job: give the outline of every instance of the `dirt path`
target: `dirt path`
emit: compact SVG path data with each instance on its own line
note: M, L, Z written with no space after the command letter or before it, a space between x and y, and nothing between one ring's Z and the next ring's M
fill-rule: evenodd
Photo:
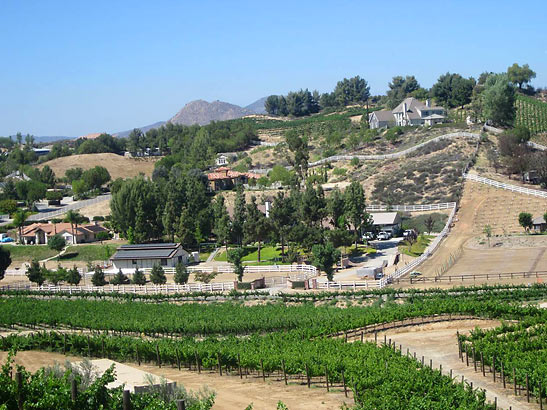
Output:
M475 372L473 366L468 367L458 358L458 353L456 332L466 333L478 326L482 328L489 328L499 326L501 322L493 320L465 320L460 321L436 323L408 328L393 329L386 332L378 332L378 343L383 342L385 336L396 343L397 349L401 344L404 355L409 348L411 356L416 352L416 357L420 360L424 355L426 364L433 360L433 368L438 368L442 365L443 373L448 374L452 368L454 379L461 381L462 375L468 383L473 383L474 388L486 389L487 399L493 402L496 396L498 407L506 409L536 409L540 406L533 403L527 404L525 396L515 397L512 393L511 388L503 389L503 385L498 382L494 383L492 376L488 374L484 378L480 372ZM374 336L369 336L368 340L374 340Z
M144 364L138 368L158 376L162 376L175 381L189 390L197 391L206 386L216 392L215 404L213 409L226 410L242 410L252 403L255 409L276 409L278 401L282 401L291 409L313 410L320 409L339 409L345 402L349 405L354 404L350 394L347 399L341 391L332 391L328 393L323 388L313 388L309 389L305 386L290 383L287 387L284 383L266 379L265 383L259 378L250 377L240 380L238 376L220 376L216 373L208 372L199 373L167 367L160 368L149 364ZM82 358L55 353L32 351L23 351L16 354L15 362L24 366L27 370L34 372L45 366L50 366L56 363L63 364L67 359L72 362L81 361ZM4 363L7 357L7 352L0 352L0 363ZM137 364L126 363L137 368Z

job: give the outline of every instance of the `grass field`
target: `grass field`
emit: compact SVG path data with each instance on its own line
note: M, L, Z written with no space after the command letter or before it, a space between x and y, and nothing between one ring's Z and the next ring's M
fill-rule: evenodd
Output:
M261 264L268 264L272 262L280 263L281 251L280 247L269 246L261 247ZM258 258L258 251L257 247L244 247L246 254L243 258L243 262L257 262ZM215 258L215 261L222 261L227 262L227 257L225 250L219 252Z
M95 244L93 245L88 245L70 246L67 250L65 254L61 256L61 261L99 261L106 260L116 252L117 246L104 244L105 245ZM107 256L107 248L109 252Z
M9 250L12 261L23 261L42 260L53 256L57 254L57 252L49 248L45 245L5 245L5 248Z
M432 240L433 236L427 235L420 235L417 240L410 246L407 241L403 241L399 246L400 252L407 255L415 257L422 255L426 248Z

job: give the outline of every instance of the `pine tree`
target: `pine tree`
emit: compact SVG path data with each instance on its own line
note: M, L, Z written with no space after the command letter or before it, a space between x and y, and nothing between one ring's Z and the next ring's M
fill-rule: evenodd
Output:
M136 267L132 277L131 283L135 285L145 285L146 283L146 278L143 272L138 269L138 267Z
M129 283L130 281L128 277L124 274L123 273L121 269L119 269L115 276L111 279L110 283L116 285L130 284Z
M234 214L232 226L232 233L234 240L237 244L241 245L243 241L243 227L246 217L246 205L245 196L242 185L240 183L237 187L237 190L234 208Z
M144 212L143 200L139 198L136 209L135 225L133 229L133 239L134 243L142 243L149 239L147 232L146 216Z
M39 286L40 286L45 282L45 278L43 274L42 270L37 260L33 260L30 266L27 270L26 275L31 282L35 283Z
M186 284L188 281L189 276L189 272L186 267L183 263L178 263L176 266L174 278L174 282L177 284Z
M163 269L160 265L156 264L155 264L151 270L150 279L152 283L157 285L160 284L164 284L168 281L167 280L165 273Z
M91 279L92 284L95 286L103 286L107 284L103 270L98 266L95 269Z
M227 248L227 243L229 239L230 229L230 218L227 211L225 204L224 198L222 195L218 195L214 203L213 212L214 210L214 233L217 238L217 242L218 246L223 245Z
M195 224L195 220L189 212L185 206L182 210L179 220L178 228L177 233L179 239L183 247L193 247L195 243L195 239L194 235L196 230Z
M244 224L244 228L245 242L247 243L258 242L258 248L257 255L259 263L261 260L261 245L268 235L270 231L270 222L258 208L256 202L256 198L253 196L250 203L247 207L247 217Z
M4 246L0 246L0 280L4 279L5 271L8 268L11 263L10 251L5 247Z
M162 222L165 234L169 236L171 242L174 242L174 238L175 234L177 221L175 201L173 196L172 191L170 191L165 207L162 217Z
M74 285L78 285L80 282L82 277L78 270L76 266L73 267L73 268L69 270L67 276L66 280L68 284Z

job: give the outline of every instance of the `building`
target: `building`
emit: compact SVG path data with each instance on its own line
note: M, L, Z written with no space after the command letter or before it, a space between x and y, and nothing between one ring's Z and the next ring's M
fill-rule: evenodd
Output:
M532 224L533 222L533 230L536 232L543 232L547 231L547 222L544 217L545 216L540 216L538 217L533 219Z
M445 117L445 113L444 108L430 105L430 99L426 100L425 104L414 98L410 97L405 99L394 109L390 111L389 110L375 111L369 114L369 125L372 129L393 126L414 126L421 125L430 126L444 121Z
M209 183L209 190L214 191L231 189L239 183L246 184L252 179L256 180L260 178L261 176L257 174L234 171L226 167L221 167L216 169L212 172L207 175Z
M398 212L377 212L373 213L370 213L373 221L372 225L375 231L383 231L390 232L394 235L398 233L401 229L402 220Z
M175 243L158 243L156 244L122 245L118 248L116 253L111 258L114 268L119 269L151 268L155 265L159 265L163 267L174 267L179 263L187 264L189 260L189 254L182 248L181 244Z
M219 153L217 156L216 161L216 165L219 166L225 166L236 159L237 159L237 154L235 153Z
M95 223L93 224L75 225L73 230L70 223L60 223L56 224L50 223L35 223L23 228L21 240L23 244L48 244L48 239L57 234L62 236L67 244L87 243L97 241L97 234L100 232L108 232L107 229Z

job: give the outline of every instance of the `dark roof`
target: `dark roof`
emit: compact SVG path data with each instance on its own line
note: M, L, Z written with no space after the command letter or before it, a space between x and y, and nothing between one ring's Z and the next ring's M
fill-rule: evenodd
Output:
M117 252L113 255L112 260L129 259L160 259L172 257L182 245L175 243L159 243L157 244L122 245L118 248Z
M375 115L379 122L380 121L391 122L395 122L395 118L392 112L387 110L383 110L381 111L375 111L370 115Z

